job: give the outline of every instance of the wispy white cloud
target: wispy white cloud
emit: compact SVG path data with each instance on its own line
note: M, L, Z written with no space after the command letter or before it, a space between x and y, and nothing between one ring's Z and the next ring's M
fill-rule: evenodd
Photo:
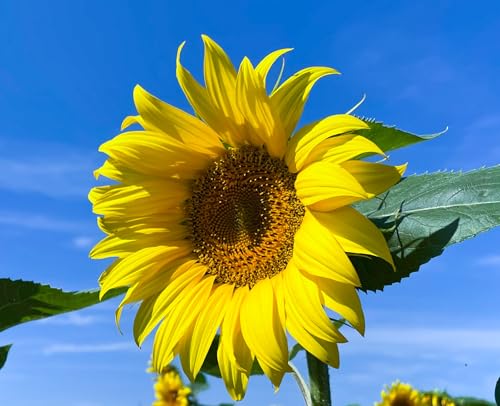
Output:
M388 326L384 327L369 328L364 339L370 344L365 349L372 352L375 347L385 348L385 351L389 351L394 354L397 347L407 353L408 348L413 351L426 349L428 355L432 352L438 352L444 356L454 353L462 353L468 350L479 352L487 352L492 353L497 352L500 356L500 329L471 328L415 327L410 328L403 326ZM349 350L348 345L345 349Z
M9 152L8 156L0 153L0 189L18 192L27 192L41 194L46 196L67 198L85 196L94 182L92 172L98 165L99 158L95 152L78 150L66 145L42 143L35 145L30 145L28 150L24 144L21 148L17 141L3 138L2 142L3 146L2 151L5 154ZM17 151L22 151L23 155L13 155Z
M500 266L500 255L489 255L482 258L481 258L476 262L480 265L487 266Z
M98 402L90 401L78 401L75 403L71 403L71 405L69 406L103 406L103 404Z
M79 313L71 313L53 317L47 318L39 320L38 323L42 324L53 325L59 325L82 326L89 326L104 321L109 321L109 319L100 316L92 315L83 315Z
M85 236L78 236L74 238L73 237L72 244L73 246L78 249L86 250L92 246L95 242L95 239L91 237Z
M454 153L449 156L449 164L459 161L463 163L463 169L467 170L486 165L497 165L500 160L500 146L498 142L498 134L500 130L500 114L497 112L485 113L477 117L477 119L464 129L460 142L456 145Z
M4 225L49 231L72 232L77 232L89 228L87 224L71 220L71 221L54 218L46 216L46 215L22 212L4 211L0 211L0 224Z
M84 344L62 343L51 344L43 348L41 352L45 355L66 354L98 353L120 352L137 350L137 348L132 342L115 342L114 343L100 344Z

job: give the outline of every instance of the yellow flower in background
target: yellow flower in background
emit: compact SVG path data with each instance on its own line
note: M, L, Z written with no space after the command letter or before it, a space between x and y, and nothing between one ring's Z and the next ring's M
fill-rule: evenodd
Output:
M337 313L363 334L364 317L356 290L360 281L347 253L380 257L392 265L391 256L383 236L373 224L349 205L378 195L399 181L406 166L394 167L355 159L366 154L384 154L376 144L353 132L368 127L364 122L348 114L331 115L294 131L311 89L319 78L337 73L333 68L311 67L298 71L269 94L266 90L266 77L273 63L290 49L282 49L269 54L255 66L245 57L236 71L223 49L204 35L204 87L181 64L182 43L177 54L177 80L197 115L190 115L156 98L138 86L134 89L134 99L139 115L125 118L122 129L138 123L143 129L124 132L99 147L109 158L95 173L116 181L113 185L96 187L89 194L100 228L108 235L90 252L93 258L117 257L116 261L100 276L101 296L114 287L130 287L117 311L117 321L125 304L141 302L134 323L134 335L139 346L158 324L153 346L153 368L160 372L178 353L185 373L192 380L198 374L216 333L220 329L218 361L222 376L230 394L236 401L244 396L252 363L256 360L276 388L289 368L287 332L308 351L323 362L338 368L339 360L337 344L346 341L325 312L325 307Z
M375 403L375 406L428 406L428 404L422 402L422 397L418 390L414 389L411 385L397 381L392 384L392 386L387 388L381 392L381 402Z
M158 375L156 382L154 386L156 396L156 400L152 406L189 406L189 397L191 393L191 389L184 386L180 376L174 368L167 368L164 372Z

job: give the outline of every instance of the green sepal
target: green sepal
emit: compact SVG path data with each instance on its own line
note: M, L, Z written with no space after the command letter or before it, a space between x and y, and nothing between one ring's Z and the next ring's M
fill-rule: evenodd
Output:
M0 346L0 369L3 367L7 359L10 348L11 350L12 344L7 344L9 345Z
M387 151L398 149L404 147L417 143L433 139L447 131L447 129L441 132L433 134L419 136L399 129L394 126L389 126L370 118L358 117L362 120L371 128L368 129L358 130L354 133L361 135L375 143L381 149L386 152Z

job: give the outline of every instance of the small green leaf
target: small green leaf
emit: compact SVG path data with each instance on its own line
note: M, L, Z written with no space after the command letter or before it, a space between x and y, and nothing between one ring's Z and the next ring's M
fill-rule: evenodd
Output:
M75 292L67 292L45 285L29 281L13 280L6 278L0 278L0 332L18 324L84 308L99 303L99 290ZM120 288L109 292L102 300L106 300L121 294L126 290Z
M10 345L0 346L0 369L3 367L7 359L8 354L12 344L8 344Z
M221 377L220 369L219 368L217 358L217 351L219 343L219 335L217 334L214 339L212 343L206 358L201 369L201 371L209 375L217 377ZM254 361L250 375L262 375L264 374L258 363L259 362Z
M446 130L439 133L428 135L420 136L398 129L393 126L388 126L374 120L373 119L361 118L371 128L357 131L355 132L369 139L379 146L384 151L388 151L393 150L424 141L432 139L444 133Z
M203 373L199 373L196 378L194 382L190 385L192 392L195 396L201 392L208 389L209 385L206 377Z
M355 207L377 225L386 238L396 266L396 272L380 258L355 256L351 257L360 277L363 290L382 290L384 286L397 282L418 270L420 266L441 253L449 245L457 243L500 225L500 166L476 170L467 173L443 172L408 177L379 197L357 204Z
M296 343L292 348L291 352L290 350L289 360L293 360L297 355L300 351L304 350L304 348L298 343Z

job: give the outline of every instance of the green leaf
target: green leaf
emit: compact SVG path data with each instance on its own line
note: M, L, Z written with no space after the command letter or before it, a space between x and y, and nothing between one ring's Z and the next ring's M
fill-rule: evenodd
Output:
M0 369L3 367L7 359L8 354L12 344L8 344L10 345L0 346Z
M190 387L194 396L198 395L201 392L208 389L209 385L206 377L204 373L199 373L196 378L194 382L190 385Z
M500 166L476 170L467 173L443 172L407 177L380 197L355 205L357 209L364 214L380 228L387 241L395 262L397 271L393 271L389 265L379 258L354 256L351 257L360 277L363 290L382 290L384 286L397 282L418 270L420 266L441 253L449 245L463 241L500 224Z
M393 126L388 126L376 121L373 119L361 118L365 123L369 125L369 129L360 130L355 132L369 139L379 146L384 151L390 151L423 141L430 140L442 134L448 130L446 129L439 133L421 136L416 135L396 128Z
M75 292L67 292L45 285L29 281L13 280L6 278L0 278L0 332L18 324L84 308L99 303L99 290ZM123 293L125 289L115 289L107 294L102 300L106 300Z
M289 355L289 360L293 360L297 355L300 351L304 350L304 348L298 343L296 343L292 348Z
M497 381L495 389L495 399L497 406L500 406L500 376L499 379Z

